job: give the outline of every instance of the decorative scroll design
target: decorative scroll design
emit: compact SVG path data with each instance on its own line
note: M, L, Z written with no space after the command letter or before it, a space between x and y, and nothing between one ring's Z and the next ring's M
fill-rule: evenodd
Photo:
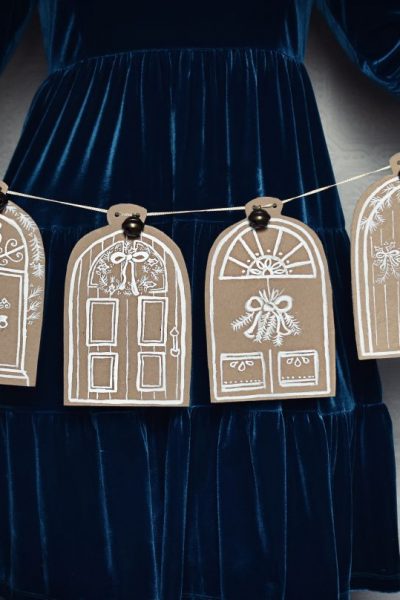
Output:
M45 273L45 260L42 242L38 234L37 226L30 216L20 210L18 206L8 203L6 209L7 216L11 216L16 219L16 220L24 231L30 248L30 261L29 265L32 270L32 276L39 280L43 280Z
M0 310L9 309L11 308L11 304L6 297L3 297L0 302Z

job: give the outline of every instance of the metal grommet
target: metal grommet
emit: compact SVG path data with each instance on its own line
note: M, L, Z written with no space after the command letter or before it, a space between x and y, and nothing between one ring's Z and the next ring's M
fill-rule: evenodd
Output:
M248 219L251 227L257 230L264 229L266 228L270 220L270 216L268 212L260 206L253 206L253 211L249 214Z
M127 218L122 224L122 228L124 233L128 238L133 239L139 238L144 228L144 222L140 218L139 214L135 214Z

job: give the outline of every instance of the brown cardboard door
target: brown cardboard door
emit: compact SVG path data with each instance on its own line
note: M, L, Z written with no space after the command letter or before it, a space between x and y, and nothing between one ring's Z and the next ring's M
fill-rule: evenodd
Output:
M190 290L186 273L176 256L180 249L169 247L174 243L157 230L148 227L138 240L130 240L119 230L93 232L85 238L91 238L90 244L84 237L71 255L66 281L64 326L66 359L65 364L65 404L123 405L154 406L188 404L188 383L190 379Z

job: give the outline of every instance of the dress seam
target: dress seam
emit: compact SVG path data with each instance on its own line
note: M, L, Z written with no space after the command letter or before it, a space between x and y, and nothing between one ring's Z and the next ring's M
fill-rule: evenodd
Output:
M120 415L131 414L140 414L147 410L156 411L167 409L171 414L175 411L182 414L186 410L190 415L194 410L205 409L211 409L218 411L217 404L211 404L183 407L142 407L138 408L126 407L117 407L111 410L99 407L95 410L84 406L65 409L41 409L34 406L13 406L0 404L0 413L6 411L27 413L57 415L80 414L84 413L93 416L102 416L108 414ZM255 408L246 407L245 411L242 406L245 403L239 403L232 405L231 409L235 409L238 413L242 411L246 413L270 413L288 417L294 414L303 414L308 415L311 413L323 418L325 417L346 415L351 414L360 409L365 409L382 407L386 408L385 402L376 402L374 403L357 404L349 409L339 410L328 412L324 412L319 409L288 409L284 407L276 409L261 408L253 407ZM224 402L224 409L228 405Z
M195 52L229 52L242 50L258 52L259 51L268 53L288 59L299 65L304 66L304 62L300 59L283 51L267 47L254 45L239 46L230 46L194 46L158 47L140 48L117 52L84 57L76 61L56 68L50 71L46 80L53 75L61 72L62 73L68 70L92 61L97 62L104 59L124 57L133 56L150 53L181 53L182 51Z

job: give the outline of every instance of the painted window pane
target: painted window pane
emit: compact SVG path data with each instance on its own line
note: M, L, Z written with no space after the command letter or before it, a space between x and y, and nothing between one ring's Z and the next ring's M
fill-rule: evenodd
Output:
M278 224L270 223L269 228L269 235L267 240L265 236L260 236L252 229L246 228L232 244L222 263L220 274L221 279L263 279L268 276L276 279L299 278L316 278L316 267L311 253L300 233Z

